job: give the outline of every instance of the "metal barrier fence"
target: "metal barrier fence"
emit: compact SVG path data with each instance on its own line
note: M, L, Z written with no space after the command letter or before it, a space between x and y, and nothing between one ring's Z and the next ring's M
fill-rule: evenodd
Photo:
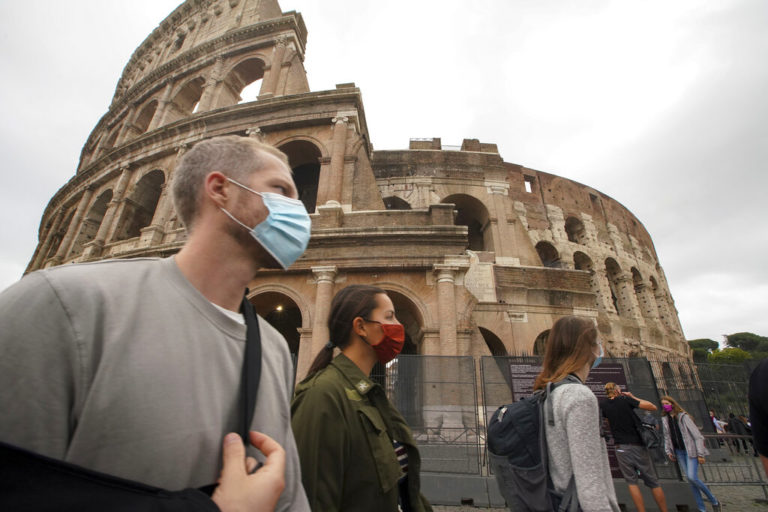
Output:
M468 357L402 355L384 368L378 364L370 376L384 386L391 401L400 411L411 427L419 448L422 460L422 471L435 473L480 474L481 450L485 440L477 418L477 382L474 358Z
M702 480L709 485L728 486L756 485L762 487L766 499L768 499L768 483L759 457L755 456L751 436L735 435L716 435L706 434L705 436L711 444L716 444L729 450L729 457L723 460L718 460L714 458L708 458L707 463L700 466L701 470Z
M370 376L384 386L390 399L401 412L411 426L422 456L422 472L460 475L490 475L485 448L486 421L499 406L520 399L513 394L522 366L535 373L542 360L540 356L496 357L465 357L402 355L384 367L377 365ZM746 397L749 367L737 365L695 365L687 361L649 360L642 358L610 358L604 362L621 368L629 390L639 397L658 405L663 394L670 394L689 412L703 429L710 449L720 450L702 466L702 480L713 485L761 485L768 498L768 487L756 457L738 455L732 441L749 442L747 436L716 435L708 414L709 409L718 410L717 400L727 395L733 398L729 403L738 404L736 397ZM678 480L682 478L676 464L669 462L661 451L653 455L660 478ZM706 386L725 382L729 383L706 393Z

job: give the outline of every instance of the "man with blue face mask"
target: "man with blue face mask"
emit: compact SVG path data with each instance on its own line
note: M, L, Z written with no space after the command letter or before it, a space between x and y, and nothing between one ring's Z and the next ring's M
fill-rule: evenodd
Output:
M293 384L293 368L288 347L282 336L263 319L258 319L262 368L249 424L241 407L246 339L246 287L261 268L287 268L301 256L309 242L311 222L297 192L286 156L275 148L244 137L228 136L201 141L183 156L171 178L175 210L189 232L186 243L176 255L165 259L142 258L70 265L32 272L0 295L0 442L102 473L170 490L201 487L215 482L222 475L212 500L223 510L309 510L301 479L289 408ZM248 446L248 455L265 462L264 467L251 474L255 461L247 461L244 444L228 433L238 431L243 422L246 430L262 432L249 440L265 453Z

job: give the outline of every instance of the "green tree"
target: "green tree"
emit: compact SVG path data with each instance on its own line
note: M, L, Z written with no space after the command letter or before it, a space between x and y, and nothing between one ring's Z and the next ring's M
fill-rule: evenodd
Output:
M749 353L739 348L731 347L720 350L716 350L707 356L707 362L721 364L738 364L744 361L752 359L752 355Z
M757 351L764 351L768 350L768 338L763 336L748 332L740 332L724 336L726 339L726 345L729 347L738 348L751 353Z
M718 349L719 345L716 341L709 339L696 339L694 340L689 340L688 343L692 350L694 362L700 363L707 362L708 355L713 351Z

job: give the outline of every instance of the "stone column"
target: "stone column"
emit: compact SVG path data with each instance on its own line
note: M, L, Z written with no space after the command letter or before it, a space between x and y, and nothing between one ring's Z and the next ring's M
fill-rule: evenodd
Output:
M51 244L64 218L64 212L60 210L59 211L54 218L51 227L47 232L40 248L33 262L26 271L32 271L41 268L50 249Z
M305 378L308 370L313 360L312 347L312 329L302 328L297 328L300 336L296 366L295 383L299 382Z
M147 132L151 131L161 126L165 115L171 102L172 83L170 81L166 80L162 96L158 103L158 106L148 127Z
M333 295L334 283L338 270L336 266L318 266L311 268L317 285L314 309L313 332L312 336L311 353L309 359L310 362L320 350L329 340L329 331L327 325L328 316Z
M342 193L344 173L344 160L346 149L346 141L348 121L348 117L337 117L332 119L332 123L334 123L333 134L333 141L331 153L330 170L327 183L327 192L326 203L334 201L340 204Z
M125 116L124 120L114 144L114 147L118 147L128 140L130 137L133 126L132 120L136 114L136 106L132 105Z
M141 229L141 233L140 246L147 247L159 244L162 240L165 233L165 225L170 216L170 213L173 206L171 197L169 192L170 188L170 182L168 179L162 186L161 194L150 225Z
M109 204L101 224L94 240L87 244L83 255L84 259L90 259L95 258L101 255L104 245L112 239L117 228L116 213L123 201L123 197L132 173L127 167L122 168L120 177L114 190L112 200Z
M631 273L627 272L623 272L616 278L616 284L618 295L618 300L621 307L627 315L641 321L642 317L634 288L634 281Z
M508 228L505 207L505 197L508 196L509 184L505 183L486 183L486 188L491 200L492 210L489 212L493 218L491 222L495 256L503 261L505 257L509 257L515 254L513 245L513 237L507 235Z
M271 97L275 95L276 89L282 66L283 59L287 45L287 37L284 35L280 35L276 40L276 44L273 51L273 57L268 72L264 78L259 99Z
M212 110L215 106L216 94L215 94L222 79L221 75L223 68L223 59L219 56L215 60L210 73L205 83L198 106L197 112L202 112Z
M93 187L87 187L84 191L74 215L68 227L67 232L62 241L54 258L54 265L58 264L65 260L70 251L75 239L81 228L80 224L87 208L93 195L94 191Z
M604 268L595 269L593 278L598 286L599 292L597 299L597 303L598 309L610 313L612 312L620 315L620 311L615 308L611 299L611 289L608 275L606 269ZM619 297L617 297L617 302L619 302Z
M329 192L333 178L331 175L330 165L331 159L327 157L322 157L318 159L320 166L318 185L318 191L316 204L318 208L328 203L329 199Z
M641 309L643 316L654 320L658 320L658 310L654 296L650 291L649 286L645 281L636 288L636 293Z
M440 351L439 355L454 356L458 354L457 337L457 325L454 283L455 283L455 277L458 267L444 264L437 264L433 266L433 271L436 275L438 300L438 314L440 334Z

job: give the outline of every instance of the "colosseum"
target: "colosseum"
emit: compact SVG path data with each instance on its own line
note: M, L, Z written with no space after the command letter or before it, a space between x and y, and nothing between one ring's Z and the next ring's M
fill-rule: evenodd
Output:
M666 279L651 239L641 222L618 202L587 185L505 161L494 144L466 138L460 147L443 146L440 139L411 139L408 149L374 151L360 91L353 83L338 84L334 90L310 91L304 67L307 30L300 12L283 12L276 0L187 0L170 14L134 52L122 74L109 108L86 140L75 175L51 198L40 223L39 243L27 270L99 259L173 255L185 241L185 229L177 219L167 190L178 158L198 140L228 134L259 138L280 148L288 155L300 195L312 218L312 239L306 254L286 272L262 271L250 285L251 299L259 313L283 333L297 359L297 375L301 378L316 352L329 340L325 320L333 292L350 283L374 283L389 291L408 336L404 353L448 356L517 355L541 353L544 333L557 317L572 314L595 318L609 356L649 355L657 359L690 358Z

